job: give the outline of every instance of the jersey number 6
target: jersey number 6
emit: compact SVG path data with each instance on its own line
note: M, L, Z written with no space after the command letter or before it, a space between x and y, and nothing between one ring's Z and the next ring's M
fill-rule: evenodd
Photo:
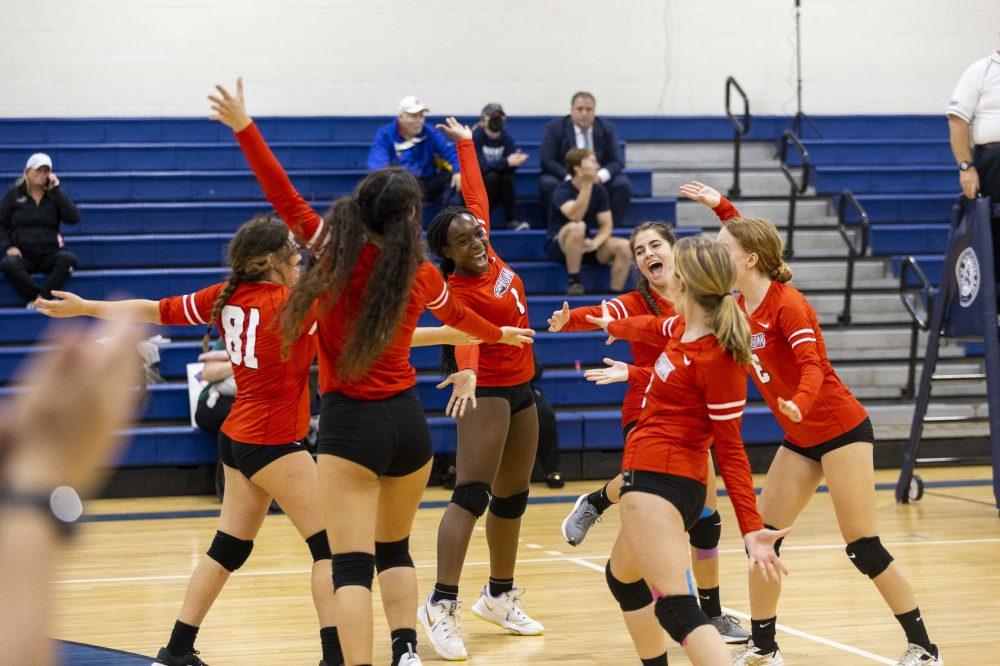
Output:
M771 378L769 374L762 368L759 357L753 353L751 355L751 363L761 383L765 384L769 382Z
M258 369L258 360L255 355L256 334L260 319L260 314L257 308L249 308L249 319L242 308L226 304L221 311L221 321L223 326L226 349L233 365L243 365L250 369ZM246 349L244 354L242 339L245 324Z

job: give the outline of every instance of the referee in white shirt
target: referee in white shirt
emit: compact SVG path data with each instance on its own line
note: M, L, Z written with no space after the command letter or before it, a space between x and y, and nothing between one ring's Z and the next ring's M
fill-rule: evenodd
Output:
M988 56L970 65L961 77L948 105L948 116L951 147L959 169L959 178L964 196L973 198L979 193L990 198L995 203L1000 203L1000 51L995 51ZM994 243L996 247L1000 229L994 228Z

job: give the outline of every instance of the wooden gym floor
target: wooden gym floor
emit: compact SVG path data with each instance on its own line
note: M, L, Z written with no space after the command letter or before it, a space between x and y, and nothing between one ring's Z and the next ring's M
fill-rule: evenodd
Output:
M213 496L93 501L87 510L101 518L86 525L68 549L52 582L57 604L53 638L151 656L166 642L190 574L214 534L218 504ZM524 607L547 628L542 637L513 637L475 618L469 610L488 574L488 556L481 526L473 538L462 580L463 632L472 665L560 664L569 665L638 663L618 609L606 587L603 568L618 527L618 511L611 508L582 545L573 549L562 540L559 525L578 494L596 487L594 482L576 482L554 492L537 483L524 521L516 584L526 589ZM931 636L941 647L948 666L1000 663L1000 520L993 504L988 467L920 469L928 488L921 502L897 506L892 495L895 471L879 471L878 513L881 537L912 579ZM778 637L786 664L893 664L905 647L904 635L871 584L847 561L828 495L820 491L803 514L781 552L791 572L780 604ZM309 550L283 515L267 517L248 564L231 579L205 622L196 645L208 664L316 664L320 657L317 624L309 596ZM724 530L720 560L723 605L742 619L748 610L745 557L728 498L719 498ZM423 596L433 587L436 531L448 493L440 488L431 488L417 517L411 542ZM380 610L376 588L376 664L388 663L388 632ZM442 663L418 628L422 659L428 664ZM119 654L88 663L143 663ZM670 647L670 664L689 663L679 647Z

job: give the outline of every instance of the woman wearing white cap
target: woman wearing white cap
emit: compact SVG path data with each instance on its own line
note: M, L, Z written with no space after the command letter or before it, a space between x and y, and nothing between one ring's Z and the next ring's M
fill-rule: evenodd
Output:
M60 223L77 224L80 218L77 208L61 189L59 179L52 171L52 161L46 153L34 153L28 160L23 174L0 202L0 269L26 302L28 308L34 308L36 299L40 296L51 300L51 291L63 289L77 261L75 254L66 249L60 232ZM46 273L46 281L40 288L30 275L36 272Z

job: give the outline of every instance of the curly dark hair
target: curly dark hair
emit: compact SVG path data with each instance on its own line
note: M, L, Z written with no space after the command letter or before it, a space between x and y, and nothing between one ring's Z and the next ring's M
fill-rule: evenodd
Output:
M212 328L228 300L242 281L254 282L265 279L273 267L271 255L280 263L288 260L297 249L290 242L288 229L279 217L272 212L258 215L242 225L236 232L227 247L227 262L231 267L226 286L221 290L213 304L208 326L202 341L203 352L209 349Z
M299 337L304 319L315 301L321 297L323 306L330 307L344 297L359 298L345 293L364 243L374 241L381 245L381 250L361 293L356 317L347 323L351 331L336 364L337 376L349 381L361 378L393 338L408 301L417 270L425 258L421 238L422 189L417 179L403 168L394 167L372 172L358 186L354 194L340 197L324 215L323 231L315 247L322 248L292 291L282 310L281 325L285 351Z
M672 246L676 243L677 238L672 226L665 222L659 221L646 221L635 227L632 232L629 239L630 248L634 260L635 246L635 240L638 234L644 231L653 230ZM643 274L639 271L636 280L636 289L643 298L650 311L655 315L661 315L659 307L650 289L649 282Z
M456 268L455 261L445 256L444 251L448 244L448 233L453 219L467 214L476 220L476 216L469 208L462 206L449 206L440 211L432 220L428 227L426 235L428 247L439 259L438 265L446 281ZM442 376L447 376L457 371L457 363L455 357L455 348L451 345L442 345L439 368Z

